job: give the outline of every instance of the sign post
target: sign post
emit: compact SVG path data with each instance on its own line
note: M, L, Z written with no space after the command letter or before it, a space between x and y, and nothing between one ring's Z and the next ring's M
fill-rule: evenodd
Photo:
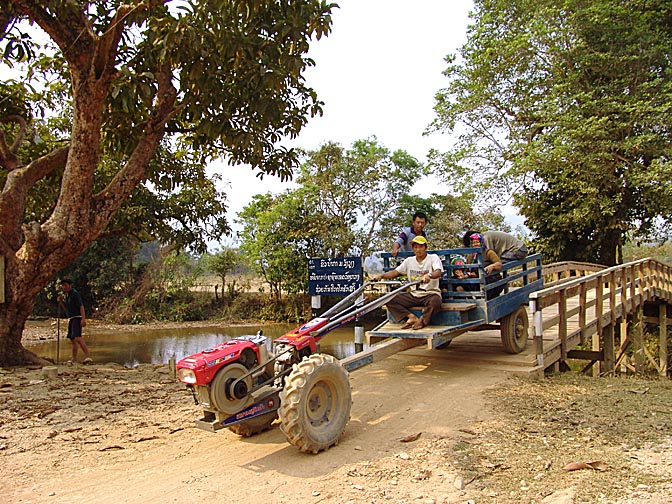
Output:
M309 259L308 271L309 277L309 294L312 296L320 295L335 296L341 295L345 296L353 292L362 285L362 261L361 257L342 257L340 258L313 258Z
M311 296L312 318L318 317L321 306L321 296L348 296L362 285L363 278L362 257L342 257L340 258L313 258L309 259L308 271L309 275L309 292ZM361 352L363 348L363 326L358 317L355 321L355 352Z

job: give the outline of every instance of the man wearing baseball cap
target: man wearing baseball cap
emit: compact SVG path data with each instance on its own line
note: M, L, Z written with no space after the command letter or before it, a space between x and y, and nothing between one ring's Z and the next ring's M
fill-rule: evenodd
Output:
M411 241L414 256L406 258L397 268L372 277L374 281L396 278L400 275L405 275L409 281L422 280L422 283L412 287L409 292L400 293L387 303L387 307L396 323L406 319L401 329L411 328L417 330L429 325L432 314L440 310L442 301L439 280L442 276L443 266L438 254L427 254L428 245L427 240L424 236L415 236ZM419 318L409 309L415 306L424 306L422 316Z

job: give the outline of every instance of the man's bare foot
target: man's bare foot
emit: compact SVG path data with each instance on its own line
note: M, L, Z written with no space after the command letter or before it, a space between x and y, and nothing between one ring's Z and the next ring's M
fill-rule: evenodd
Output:
M412 327L413 330L417 330L421 329L426 326L425 325L424 321L422 318L416 320Z
M414 323L415 325L419 319L417 317L413 316L409 316L406 322L402 325L401 329L407 329L413 327Z

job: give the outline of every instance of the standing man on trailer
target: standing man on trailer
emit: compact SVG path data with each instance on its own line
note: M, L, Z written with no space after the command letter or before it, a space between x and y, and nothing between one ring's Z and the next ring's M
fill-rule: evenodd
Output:
M425 213L418 211L414 213L412 221L412 226L410 227L403 228L401 232L393 244L391 254L396 258L399 251L406 252L413 252L412 243L413 239L417 236L427 237L424 231L427 224L427 217Z
M439 255L427 253L428 245L425 236L416 236L410 241L414 255L405 259L397 268L371 278L375 281L395 278L400 275L405 275L409 281L422 280L422 283L411 287L410 292L401 292L386 304L395 322L408 318L402 326L402 330L410 328L417 330L429 325L432 314L441 309L442 298L439 281L443 273L443 266ZM409 309L419 305L424 306L422 316L419 318Z

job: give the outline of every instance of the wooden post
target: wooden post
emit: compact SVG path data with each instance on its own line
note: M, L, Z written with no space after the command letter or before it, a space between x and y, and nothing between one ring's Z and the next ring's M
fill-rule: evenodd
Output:
M602 328L603 300L603 279L602 275L598 275L596 279L596 291L595 296L596 300L595 309L595 314L597 325L596 332L592 337L592 350L599 352L601 349ZM592 373L594 377L599 377L600 373L600 366L598 365L592 367Z
M616 283L616 272L612 271L609 275L609 299L610 321L611 325L615 324L616 320L616 289L617 291Z
M613 373L615 365L615 326L617 318L616 315L616 292L617 288L616 283L616 271L609 272L609 299L610 323L602 330L602 338L604 354L604 361L600 363L600 374L607 372Z
M634 315L636 310L636 287L635 266L633 265L629 266L630 280L630 313Z
M533 315L534 337L534 346L537 359L537 366L544 368L545 366L544 361L543 338L543 320L540 300L536 298L531 298L530 300L531 310Z
M667 345L667 304L663 302L659 305L659 343L660 375L663 379L667 377L668 348Z
M626 325L624 333L626 335L626 339L621 341L621 352L628 346L628 341L633 342L637 320L637 312L638 306L637 302L636 285L637 284L635 271L635 265L631 265L627 267L629 279L629 293L630 301L628 314L630 315L629 324L626 319ZM627 368L625 359L622 360L621 370L623 373L627 373Z
M625 351L631 340L631 336L627 333L629 329L632 333L632 319L630 325L628 323L628 318L629 317L625 316L621 323L620 330L620 339L619 356ZM627 367L625 361L626 357L624 356L620 361L620 367L619 372L623 374L627 374Z
M659 263L653 261L649 261L648 265L649 269L649 274L653 276L653 281L651 282L654 288L654 297L663 293L661 291L662 287L662 283L661 272L659 267Z
M613 373L615 369L615 336L614 338L615 328L614 324L608 324L603 330L603 338L604 360L600 365L603 369L599 370L603 373L608 372Z
M640 262L638 266L638 275L640 299L640 305L644 305L645 297L646 283L644 273L644 265Z
M621 338L623 340L626 334L625 329L625 325L627 322L627 296L628 292L627 287L627 272L626 268L621 268L621 283L620 287L621 291L620 293L621 305Z
M634 314L633 325L633 340L635 364L635 372L638 374L642 374L644 367L644 346L643 323L643 315L641 306L639 306Z
M579 283L579 305L578 322L580 331L580 344L583 345L585 344L586 336L586 282Z
M567 314L566 291L563 287L559 292L558 310L559 320L558 330L560 339L561 351L561 355L560 359L563 361L567 361L567 353L569 349L567 347Z

